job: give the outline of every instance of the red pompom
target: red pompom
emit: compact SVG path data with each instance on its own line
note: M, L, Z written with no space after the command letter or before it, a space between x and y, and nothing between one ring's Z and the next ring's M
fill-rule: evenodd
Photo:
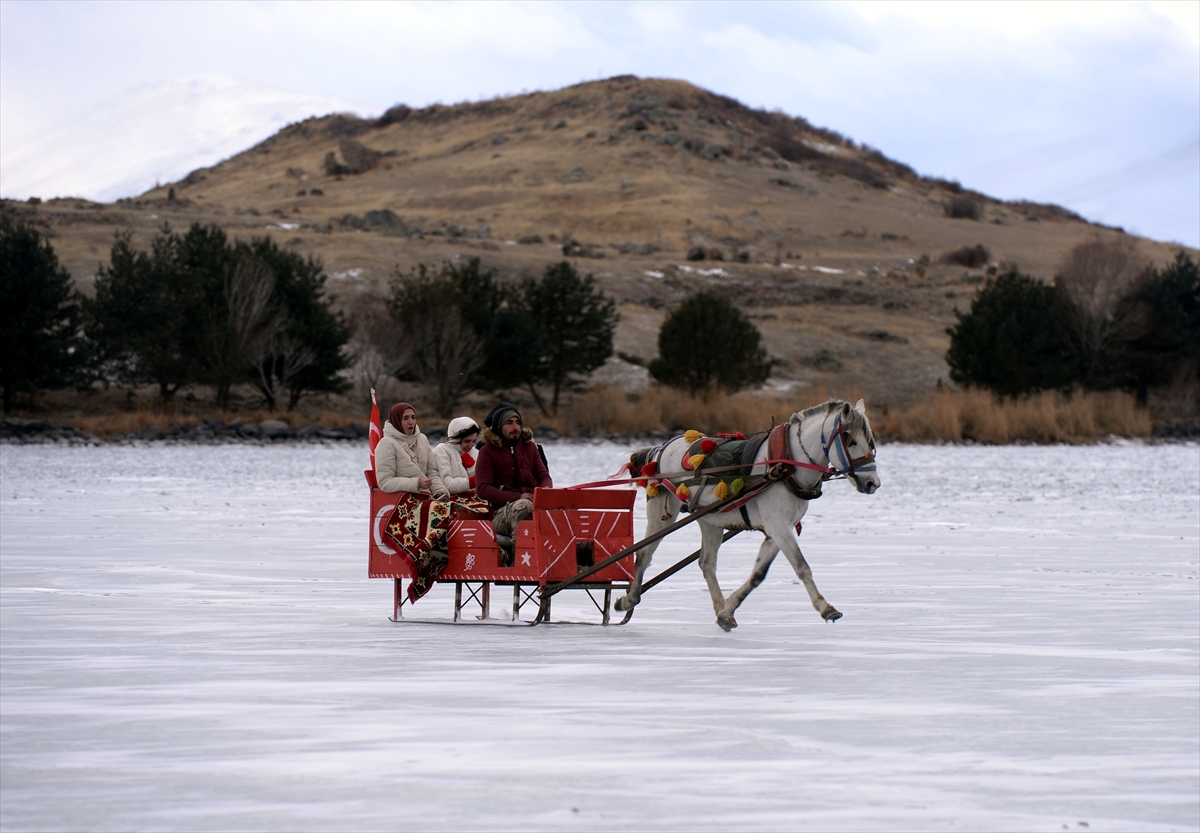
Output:
M644 477L652 477L657 472L658 466L658 462L649 462L644 465L641 470L641 475Z
M461 456L461 461L465 469L469 469L476 464L476 460L468 453L464 452Z
M706 454L715 449L717 445L716 441L709 439L703 439L700 444L701 453L702 452Z

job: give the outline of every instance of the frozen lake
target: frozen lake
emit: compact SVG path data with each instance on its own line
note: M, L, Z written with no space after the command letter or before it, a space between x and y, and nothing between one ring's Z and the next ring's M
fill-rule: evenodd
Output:
M631 623L621 629L559 625L520 629L391 624L391 582L366 579L366 447L0 447L0 827L4 830L915 830L1200 830L1200 449L1193 446L1011 447L881 447L881 492L870 497L833 483L807 516L801 542L822 592L846 617L832 625L821 622L783 557L738 612L739 629L722 633L695 565L648 593ZM548 446L559 485L602 478L625 462L621 446ZM746 533L724 547L720 572L726 593L746 578L761 536ZM663 544L651 574L695 548L699 535L691 528ZM417 605L416 614L449 615L450 591L441 587Z

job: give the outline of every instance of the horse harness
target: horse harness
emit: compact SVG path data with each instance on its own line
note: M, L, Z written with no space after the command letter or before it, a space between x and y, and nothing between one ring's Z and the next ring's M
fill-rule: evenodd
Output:
M691 444L683 457L682 466L692 476L679 484L689 486L690 498L684 501L686 511L692 511L703 489L714 481L723 482L737 494L745 490L747 496L723 512L738 509L747 528L753 527L745 505L768 483L782 481L791 493L800 500L810 501L822 497L822 484L831 478L853 476L857 471L874 471L875 445L872 437L867 455L855 458L849 454L849 422L843 422L840 413L828 438L823 424L821 437L822 451L830 463L825 467L817 465L800 438L800 449L808 462L792 459L788 433L789 422L777 425L773 429L746 437L741 434L720 434L715 437L702 437ZM802 485L793 477L799 467L821 472L821 479L812 487ZM671 441L647 450L645 457L636 462L639 470L645 464L652 464L656 468L659 457ZM755 463L755 459L763 443L767 443L767 460ZM756 465L767 465L764 474L751 474ZM659 473L654 480L666 479ZM833 463L835 453L840 466ZM693 492L691 485L699 486Z

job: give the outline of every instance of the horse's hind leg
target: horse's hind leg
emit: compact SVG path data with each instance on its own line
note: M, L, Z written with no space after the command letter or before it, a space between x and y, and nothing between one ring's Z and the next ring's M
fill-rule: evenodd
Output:
M657 496L646 501L647 524L645 533L648 537L673 522L683 504L679 501L663 492ZM623 612L634 607L641 601L641 591L644 575L652 560L653 555L661 541L657 541L638 550L635 561L635 575L626 594L615 601L614 608Z
M812 572L803 555L795 539L788 530L782 537L777 539L779 548L791 564L798 577L805 587L814 607L826 621L833 622L841 618L842 614L833 607L821 594L817 588L812 576Z
M752 573L745 583L730 595L726 601L723 611L718 613L718 624L727 631L738 625L734 616L735 612L751 591L757 587L764 580L775 557L779 553L779 548L770 537L766 537L761 546Z

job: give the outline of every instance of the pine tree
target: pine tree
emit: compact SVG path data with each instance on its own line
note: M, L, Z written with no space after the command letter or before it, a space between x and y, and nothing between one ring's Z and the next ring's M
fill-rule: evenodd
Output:
M1064 313L1056 288L1027 275L1010 272L988 280L974 300L969 313L956 312L958 323L947 330L952 342L946 356L954 382L988 388L1002 395L1014 395L1069 386L1072 380L1068 350L1064 343Z
M670 386L697 392L717 386L730 392L763 384L770 373L771 363L761 342L761 335L750 319L727 298L710 292L700 292L688 298L664 320L658 338L659 357L650 364L649 370L655 379Z
M83 352L79 336L80 313L77 294L73 291L69 272L60 266L53 248L34 227L0 217L0 383L3 387L3 408L6 413L14 407L17 393L64 386L72 381L82 365Z

